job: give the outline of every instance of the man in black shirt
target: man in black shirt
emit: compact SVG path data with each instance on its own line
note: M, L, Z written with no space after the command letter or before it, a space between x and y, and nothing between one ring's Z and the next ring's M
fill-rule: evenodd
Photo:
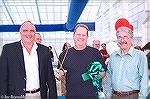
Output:
M73 36L74 42L74 46L68 50L63 66L64 69L67 70L66 77L66 86L67 92L66 94L67 98L74 99L72 98L81 99L81 98L85 99L89 98L90 99L96 99L96 96L97 88L94 87L91 80L84 81L82 78L82 74L86 72L87 70L87 65L93 62L97 61L101 63L105 71L107 70L106 67L106 66L102 61L102 57L98 49L88 46L87 47L88 32L88 28L86 25L82 24L78 24L75 28ZM54 75L58 78L56 79L61 79L63 75L64 75L62 70L60 70L59 69L58 74ZM59 60L62 62L66 52L65 50L61 55L60 53ZM99 72L102 78L103 77L105 76L105 72Z

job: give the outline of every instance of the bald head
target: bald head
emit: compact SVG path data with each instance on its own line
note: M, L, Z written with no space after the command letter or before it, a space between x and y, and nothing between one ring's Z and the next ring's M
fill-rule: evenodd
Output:
M100 49L100 41L98 40L93 40L93 47L99 49Z
M21 25L20 30L21 39L23 43L28 45L29 43L29 45L34 43L34 37L36 30L35 26L34 25L31 21L26 21Z

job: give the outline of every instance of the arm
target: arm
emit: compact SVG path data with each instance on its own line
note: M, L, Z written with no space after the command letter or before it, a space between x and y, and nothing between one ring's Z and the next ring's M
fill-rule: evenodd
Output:
M57 88L56 88L56 80L55 80L54 71L53 71L52 62L51 62L50 55L48 54L49 56L48 56L48 69L47 69L48 70L48 87L49 87L49 99L57 99ZM49 53L49 52L48 52Z
M106 74L106 72L100 72L101 77L104 78Z
M143 53L141 57L140 55L139 69L140 83L140 91L139 95L142 99L142 97L146 97L148 94L148 67L146 55Z
M108 58L109 56L109 54L106 54L102 56Z
M58 66L57 69L54 74L55 74L55 78L60 81L61 80L65 77L62 77L65 75L65 71L59 69L61 64L62 64L62 61L64 56L64 52L62 52L59 56ZM64 68L64 67L63 66L63 68Z
M7 67L7 53L6 46L4 46L2 52L0 59L0 96L8 95L7 94L7 84L8 86L7 82L8 84L7 78L8 80L8 75L7 71L8 73L7 69L8 65Z
M112 73L111 69L112 71L111 66L111 58L108 63L107 69L108 67L108 69L106 73L106 83L105 81L106 85L105 83L106 87L105 85L106 91L106 95L107 97L111 97L112 93L112 84L111 86L112 80Z
M58 57L58 64L57 69L61 68L60 67L60 63L61 64L64 56L64 52L61 52L59 56Z

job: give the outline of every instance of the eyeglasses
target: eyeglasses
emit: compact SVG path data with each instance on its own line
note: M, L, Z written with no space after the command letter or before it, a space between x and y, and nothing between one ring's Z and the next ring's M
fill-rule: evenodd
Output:
M35 38L39 41L42 41L42 39L40 38Z
M22 31L25 32L29 32L34 33L36 31L34 30L29 30L26 29Z
M121 37L122 36L117 36L118 41L119 40L123 40L121 39L125 40L128 40L130 37L125 36Z

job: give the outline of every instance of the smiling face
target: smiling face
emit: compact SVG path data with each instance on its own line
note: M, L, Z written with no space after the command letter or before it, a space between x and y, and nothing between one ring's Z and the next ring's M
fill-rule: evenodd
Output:
M124 31L117 33L117 39L118 45L122 51L126 51L125 52L129 50L132 44L132 39L131 35L127 32Z
M87 44L88 35L87 34L88 30L86 28L82 27L78 27L74 33L73 37L74 39L75 47L79 48L79 50L81 50L85 48Z
M98 40L93 40L93 47L99 49L100 49L100 41Z
M20 33L22 42L26 44L29 44L34 43L35 33L36 30L35 27L31 22L27 21L23 23L20 29Z
M101 45L103 49L106 49L106 44L104 43Z
M35 42L41 44L42 40L42 38L40 34L41 33L35 33Z

